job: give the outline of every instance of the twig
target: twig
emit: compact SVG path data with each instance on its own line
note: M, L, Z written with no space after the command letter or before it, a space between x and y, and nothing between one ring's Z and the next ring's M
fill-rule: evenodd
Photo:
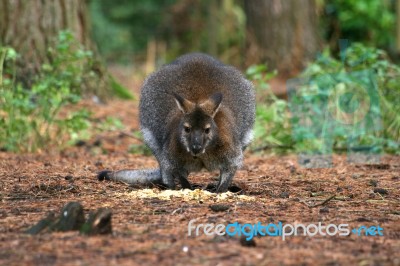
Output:
M177 208L179 209L175 209L171 214L172 215L174 215L179 212L182 213L183 212L183 208Z
M398 204L400 202L398 201L388 200L386 199L382 200L377 200L369 199L365 201L368 203L374 203L381 204L394 203Z
M118 132L122 135L132 138L142 143L144 143L144 140L139 137L138 137L133 134L125 131L119 130L102 130L102 128L97 126L95 128L98 130L105 132Z
M349 197L343 196L345 197L335 197L335 200L340 201L346 201L350 199L350 197Z
M332 195L332 196L323 201L323 202L313 205L313 207L321 206L324 205L330 201L334 199L335 199L336 195Z
M221 261L227 259L229 259L235 256L239 256L239 254L235 253L230 254L224 255L212 257L206 257L203 259L208 260L216 260Z
M377 194L381 197L382 200L385 200L381 193L378 192Z
M312 208L324 205L328 203L330 201L334 199L335 199L336 195L333 195L331 196L323 201L323 202L311 205L304 201L305 200L301 201L299 202L301 202L307 206L307 207Z

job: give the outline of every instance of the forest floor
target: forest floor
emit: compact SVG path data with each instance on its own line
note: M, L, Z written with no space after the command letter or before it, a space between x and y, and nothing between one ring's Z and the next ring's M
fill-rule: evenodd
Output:
M134 169L156 167L155 158L127 152L127 147L139 142L124 132L104 132L79 147L71 147L62 152L40 152L33 154L15 154L0 152L0 265L215 265L400 265L400 157L384 156L379 164L368 164L355 165L347 163L345 155L334 155L332 168L318 169L307 169L299 166L295 155L279 156L247 153L244 166L236 175L234 183L241 191L220 196L199 190L189 195L185 190L174 194L155 188L148 190L139 190L117 182L99 182L96 178L96 173L104 169ZM380 226L383 230L383 236L365 236L365 231L360 235L351 232L344 236L335 235L289 236L284 240L279 236L255 237L253 242L245 242L242 237L194 235L188 236L188 223L194 219L194 226L207 223L227 225L234 222L255 224L259 222L265 225L270 223L297 224L348 224L349 230L363 226ZM112 235L87 236L75 231L65 232L47 232L29 236L23 232L34 225L51 211L58 214L63 206L72 200L83 204L85 214L104 206L112 211ZM92 107L97 117L116 116L127 126L126 133L137 128L137 102L114 100L105 105ZM203 188L216 180L217 173L200 172L190 176L190 181ZM215 210L216 205L223 209Z

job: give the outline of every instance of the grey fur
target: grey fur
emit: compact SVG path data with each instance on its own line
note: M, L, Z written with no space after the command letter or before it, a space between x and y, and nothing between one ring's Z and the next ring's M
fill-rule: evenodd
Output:
M255 96L252 84L235 68L224 64L210 56L199 53L192 53L180 57L173 62L162 67L146 79L141 89L140 110L140 124L146 144L149 146L160 165L160 169L148 170L124 170L111 173L109 178L137 185L163 184L172 189L176 186L174 180L179 180L182 186L190 188L190 184L187 180L189 173L199 171L203 168L210 170L220 170L220 180L217 187L218 192L226 191L243 160L243 151L251 140L252 130L255 118ZM204 146L202 152L193 156L190 151L188 140L179 130L183 127L181 121L184 115L178 107L174 93L193 103L198 107L203 102L217 93L222 93L222 101L215 109L220 118L215 118L216 127L209 135L212 140ZM214 124L213 115L210 119Z
M122 170L114 172L113 172L109 175L109 179L111 180L120 181L128 183L132 185L141 186L145 186L151 184L161 184L160 181L160 169L145 169L141 170Z

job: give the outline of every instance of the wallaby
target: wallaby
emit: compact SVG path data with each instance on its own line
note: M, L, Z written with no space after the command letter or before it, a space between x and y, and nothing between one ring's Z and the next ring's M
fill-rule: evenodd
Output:
M223 192L227 190L238 168L242 165L244 148L252 141L252 129L255 118L255 93L251 82L245 79L241 73L233 67L224 64L209 55L198 53L191 53L180 57L171 63L162 67L146 79L141 89L141 95L139 109L140 115L140 126L145 142L149 147L159 163L159 169L108 171L101 172L98 176L99 180L109 179L123 181L130 184L144 186L152 184L158 184L163 185L171 189L175 189L175 180L179 180L182 188L192 188L187 178L189 173L199 171L204 168L210 171L215 170L220 170L219 181L216 188L216 192Z

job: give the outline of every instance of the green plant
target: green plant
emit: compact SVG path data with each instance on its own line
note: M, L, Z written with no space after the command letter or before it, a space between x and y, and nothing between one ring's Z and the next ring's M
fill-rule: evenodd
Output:
M135 131L133 134L133 136L141 143L135 144L131 144L129 147L128 152L134 154L139 154L147 156L151 156L152 154L152 152L148 146L144 143L143 136L140 131Z
M72 111L80 99L80 87L84 79L90 79L91 73L86 76L86 68L92 56L92 52L76 49L76 43L69 32L61 32L55 47L49 49L51 64L44 64L40 75L36 77L34 83L30 89L25 88L15 82L15 62L18 56L12 48L6 47L1 48L0 59L0 148L11 151L32 151L52 144L62 146L80 139L85 139L89 137L90 113L84 109ZM2 69L6 65L8 69Z
M324 110L334 116L340 116L340 112L330 112L329 107L333 94L339 91L348 91L341 96L342 102L337 102L343 107L335 106L341 108L351 108L345 112L351 113L363 107L362 103L367 101L368 105L363 109L368 110L361 121L355 121L351 123L356 130L352 132L352 137L357 139L359 145L383 144L387 151L394 152L399 152L400 134L400 109L398 102L400 95L400 67L390 62L388 57L384 51L355 43L341 53L341 60L337 59L327 50L314 62L307 67L302 76L307 80L307 86L300 86L296 97L292 98L291 104L295 106L295 113L302 113L314 114L309 117L313 125L318 125L318 121L326 121ZM346 147L349 136L349 127L329 125L325 123L326 131L318 133L330 132L327 138L332 138L332 143L336 149ZM302 133L311 131L299 129L294 136L297 144L309 138ZM303 108L312 108L307 111ZM341 117L332 117L336 120ZM295 102L300 98L301 102ZM298 121L291 121L298 124Z
M383 147L388 152L400 153L400 107L397 102L400 97L400 68L391 62L384 51L355 43L341 54L341 59L337 59L327 50L308 66L298 80L297 87L289 97L289 103L276 97L272 92L267 81L273 77L276 73L268 73L265 65L252 66L246 71L247 77L255 83L257 98L255 133L255 139L252 145L252 150L259 150L268 147L279 147L289 149L293 148L298 152L317 151L324 154L328 154L335 151L348 149L349 143L356 143L361 147L378 147L371 152L379 152L379 147ZM349 123L342 126L336 122L343 120L342 113L330 110L331 107L339 107L350 113L356 111L367 97L368 98L367 113L361 120ZM331 106L336 92L346 91L351 93L343 93L336 105ZM370 88L364 92L361 88Z
M104 98L105 96L101 90L98 90L99 87L110 87L114 95L122 99L134 99L132 93L120 84L110 75L104 74L104 78L101 73L106 72L100 68L101 66L95 59L92 51L83 49L81 44L77 41L69 30L59 32L57 43L48 49L49 62L42 65L42 70L38 78L38 83L44 84L55 88L62 87L69 87L74 94L90 93L97 94Z
M252 144L252 150L261 150L267 148L274 148L276 147L287 148L292 145L288 105L286 101L276 97L269 86L268 81L276 75L276 71L268 73L266 65L253 65L247 69L246 74L249 79L253 81L256 89L257 100L256 111L256 118L254 130L254 136L255 138Z
M325 11L326 15L321 18L327 32L326 32L331 43L337 43L337 38L348 38L354 41L367 43L375 46L389 48L395 44L395 22L396 18L394 1L370 0L363 1L351 0L325 0Z
M121 99L130 100L134 100L135 98L131 92L126 88L119 83L111 76L109 76L110 81L110 85L113 91L113 94L117 97Z

